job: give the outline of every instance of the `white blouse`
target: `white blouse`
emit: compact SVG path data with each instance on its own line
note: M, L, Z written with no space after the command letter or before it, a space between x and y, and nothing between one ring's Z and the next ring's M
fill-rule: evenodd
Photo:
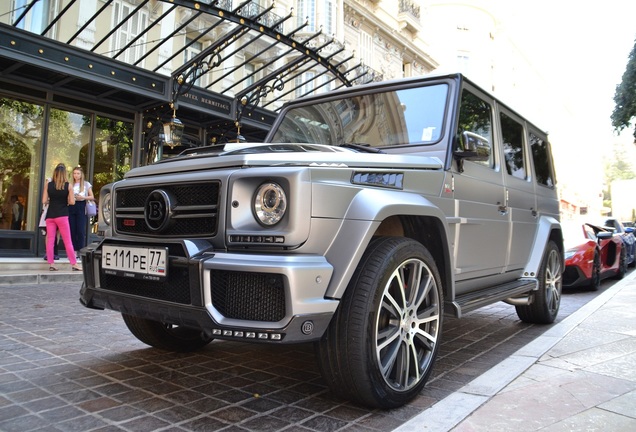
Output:
M92 186L89 182L85 181L84 189L81 193L80 190L80 185L79 183L75 183L73 187L74 191L74 194L78 194L78 195L86 197L87 195L88 189L92 187Z

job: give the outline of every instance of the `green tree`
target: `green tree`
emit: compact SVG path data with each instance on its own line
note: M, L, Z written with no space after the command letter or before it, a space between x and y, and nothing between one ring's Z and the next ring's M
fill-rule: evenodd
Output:
M613 152L608 155L604 158L604 177L605 188L603 191L603 206L611 208L612 204L611 189L612 182L616 180L627 180L636 178L636 168L628 156L626 150L619 145L614 145Z
M616 131L619 132L625 129L632 127L632 121L636 116L636 40L634 46L629 56L625 71L622 77L621 83L616 87L616 91L614 97L615 107L611 116L612 124ZM636 129L634 129L634 137L636 143Z

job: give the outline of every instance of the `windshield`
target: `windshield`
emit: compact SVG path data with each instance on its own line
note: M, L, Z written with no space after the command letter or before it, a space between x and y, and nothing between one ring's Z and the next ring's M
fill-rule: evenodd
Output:
M277 143L315 143L333 145L353 143L378 147L415 144L431 144L437 142L441 137L448 92L448 84L438 84L429 86L353 96L349 96L317 104L297 107L287 111L276 132L269 141Z

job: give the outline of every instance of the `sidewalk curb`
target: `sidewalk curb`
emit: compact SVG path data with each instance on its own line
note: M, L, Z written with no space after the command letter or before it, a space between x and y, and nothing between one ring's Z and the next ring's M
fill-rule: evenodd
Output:
M45 284L60 283L77 283L81 284L83 281L83 276L81 272L59 271L58 272L44 273L39 272L26 274L0 274L0 286L15 285Z
M537 362L542 356L593 313L599 309L636 277L636 271L631 273L595 298L560 322L556 324L532 342L521 348L505 360L496 365L457 391L430 407L399 427L392 432L447 432L457 425Z

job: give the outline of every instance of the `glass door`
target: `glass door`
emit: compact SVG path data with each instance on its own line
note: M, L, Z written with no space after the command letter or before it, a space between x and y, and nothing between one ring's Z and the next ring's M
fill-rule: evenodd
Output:
M44 106L10 98L0 98L0 256L14 257L32 255L36 247L36 235L40 206L40 172L43 124L44 124Z
M100 116L75 113L52 109L48 135L48 143L46 159L46 177L50 177L55 166L62 161L67 167L70 181L72 181L72 171L75 166L81 166L85 174L85 180L90 183L97 203L99 203L99 193L102 186L121 179L130 168L133 140L133 123ZM98 240L96 235L98 222L98 216L87 218L86 243ZM61 253L63 249L61 242L58 249Z
M80 165L87 174L87 165L90 159L91 137L93 126L93 115L51 108L49 112L48 127L46 133L46 149L42 187L44 187L45 179L51 178L54 169L59 163L63 163L67 168L68 182L73 183L72 173L73 168ZM45 238L41 237L36 254L42 257L45 253ZM64 247L58 234L58 247L59 255L65 255Z
M125 173L130 170L131 166L133 143L133 123L104 117L96 116L96 125L94 155L94 161L91 180L94 195L98 203L100 190L106 184L122 179ZM98 222L98 216L91 218L88 233L88 242L96 241L100 238L96 237Z

